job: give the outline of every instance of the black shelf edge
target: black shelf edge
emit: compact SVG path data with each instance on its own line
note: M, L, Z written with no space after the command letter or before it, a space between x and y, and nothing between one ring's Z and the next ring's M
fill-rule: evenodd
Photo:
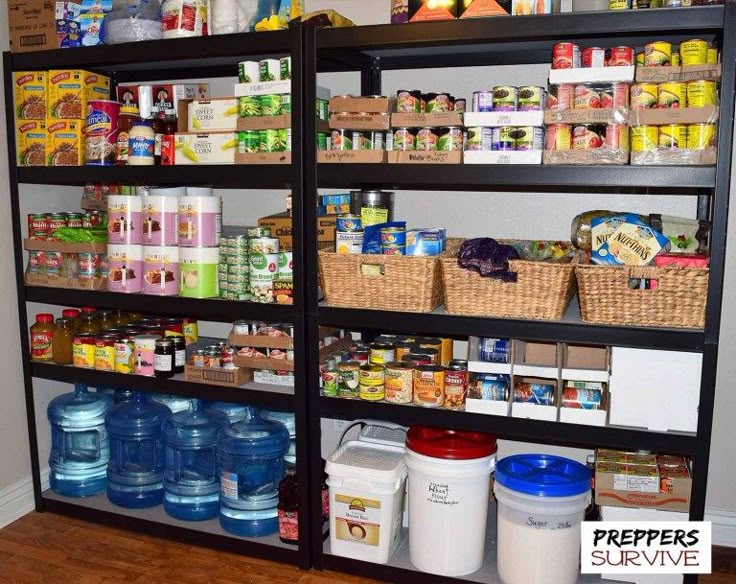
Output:
M424 425L493 433L504 439L556 444L581 447L601 447L639 450L643 449L682 455L691 455L695 452L697 439L694 434L667 432L655 432L641 429L617 427L603 427L491 415L441 409L424 408L410 405L400 405L389 403L326 397L320 397L320 412L322 417L352 420L363 418L385 420L406 426Z
M610 187L610 192L662 192L692 195L691 189L709 189L715 186L715 167L701 166L557 166L531 165L465 165L359 164L335 164L323 163L318 165L318 187L348 187L379 186L383 188L406 189L414 188L439 191L456 190L520 190L524 192L546 191L591 193L590 187Z
M701 352L704 347L704 332L690 329L681 330L595 325L572 319L559 321L501 319L447 315L443 313L409 313L319 306L319 324L358 330L380 330L406 334L411 333L457 336L483 336L506 337L541 341L562 342L642 348Z
M300 560L298 548L289 549L238 537L207 532L197 529L195 525L191 528L172 524L173 522L160 522L116 512L89 507L84 504L84 498L75 503L71 500L61 500L44 492L43 505L45 511L109 527L131 531L159 538L197 546L201 546L224 552L233 553L276 562L299 565Z
M18 168L18 182L28 184L73 185L84 185L90 183L135 185L188 185L210 185L221 188L256 189L287 189L291 188L293 174L291 165L198 165L105 167L89 166L67 167L30 167Z
M79 382L94 386L176 395L185 397L254 405L270 408L293 411L295 404L295 397L293 393L286 393L282 387L275 386L273 391L263 390L246 387L233 388L188 382L176 379L166 380L136 375L115 373L55 364L31 363L31 377L70 383Z
M248 302L234 302L215 299L194 299L175 296L156 296L99 291L66 289L30 286L25 286L25 297L27 301L64 306L89 306L97 308L114 308L139 311L142 307L148 312L165 315L185 316L218 322L229 322L240 319L269 321L274 322L293 322L295 315L294 307L290 305Z

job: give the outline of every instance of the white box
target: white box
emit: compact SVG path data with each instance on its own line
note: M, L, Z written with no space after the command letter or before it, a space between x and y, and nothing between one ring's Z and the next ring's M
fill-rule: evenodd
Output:
M274 385L290 387L294 387L294 377L293 373L286 375L276 375L274 372L266 370L254 370L254 377L253 381L257 383Z
M533 165L542 164L543 150L532 150L528 151L464 151L464 164L485 164L502 165L506 164Z
M512 403L511 413L512 417L542 420L549 421L557 421L557 412L558 410L556 406L550 406L527 403Z
M234 85L234 93L235 97L239 97L260 95L281 94L291 94L291 80L286 80L282 81L276 81L253 83L239 83ZM317 86L316 91L316 98L329 100L331 96L331 91L323 87Z
M589 410L573 408L560 407L559 422L603 427L606 425L608 413L607 409Z
M188 132L186 133L176 133L174 137L175 147L175 165L199 165L222 164L234 164L237 147L237 134L233 132L206 132L200 133Z
M491 127L506 126L544 126L544 111L538 111L490 112L469 112L464 114L464 122L466 127L479 126Z
M501 363L481 361L479 357L479 337L470 337L468 345L468 371L476 373L490 373L512 375L513 349L513 342L511 345L509 353L509 363Z
M194 100L187 104L187 132L236 131L237 127L238 113L238 100L234 97L224 97L204 100Z
M509 402L505 401L470 399L466 399L466 412L492 415L505 416L509 416Z
M617 425L641 427L659 431L684 431L693 432L697 431L698 410L702 362L702 354L696 353L637 349L612 347L610 386L610 425Z
M572 83L597 83L620 82L627 82L632 83L634 80L635 70L635 66L621 66L617 67L597 67L566 69L550 69L549 83L553 85Z

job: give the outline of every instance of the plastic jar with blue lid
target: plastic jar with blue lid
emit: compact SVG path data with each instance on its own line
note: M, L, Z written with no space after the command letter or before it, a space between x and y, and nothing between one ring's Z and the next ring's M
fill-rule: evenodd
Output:
M500 580L505 584L576 584L580 571L580 526L591 497L591 473L587 467L575 461L563 457L539 454L522 454L504 458L496 464L494 490L497 501L497 563Z

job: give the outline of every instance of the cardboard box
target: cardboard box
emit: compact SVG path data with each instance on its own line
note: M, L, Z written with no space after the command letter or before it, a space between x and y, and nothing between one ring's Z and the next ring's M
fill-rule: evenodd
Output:
M398 128L402 128L406 127L411 128L438 127L462 126L463 122L462 115L455 112L439 112L435 113L391 113L391 127Z
M51 0L8 0L9 35L10 39L10 50L14 53L18 53L59 48L56 32L56 23L55 2Z
M122 84L117 86L117 100L125 106L140 108L141 93L150 94L150 102L156 107L167 109L175 109L180 120L187 115L181 115L179 108L179 102L183 100L205 99L209 97L209 83L191 83L189 84L158 84L154 85ZM186 131L186 123L180 126L180 131Z
M317 163L385 163L387 159L387 152L383 150L361 150L357 151L351 150L332 150L328 151L317 151Z
M45 120L18 120L15 122L16 128L16 142L17 164L20 167L37 166L46 166L46 139L47 137Z
M541 110L537 111L493 112L468 112L463 115L465 127L482 126L488 127L507 126L543 126L545 122L544 118L545 112Z
M708 79L716 80L720 79L722 72L722 64L706 64L702 65L687 65L675 67L652 66L648 67L636 66L636 82L645 82L658 83L670 81L690 81Z
M421 151L390 151L387 153L388 163L415 164L461 164L463 160L463 151L431 151L427 152Z
M285 80L283 81L270 81L254 83L240 83L235 85L234 92L235 97L254 96L276 94L291 94L291 80Z
M185 380L188 382L228 387L239 387L251 381L253 377L253 373L247 369L237 368L233 369L215 368L200 368L189 365L185 365Z
M261 116L241 118L237 118L237 122L236 125L237 131L242 131L268 129L276 129L291 128L291 114L283 114L275 116Z
M107 250L107 244L103 242L85 243L81 242L77 243L42 240L38 240L30 238L24 239L24 249L30 251L59 251L65 253L91 253L104 254Z
M556 85L570 83L600 83L623 82L633 82L635 74L635 66L620 66L618 67L596 67L564 69L551 69L549 76L549 84Z
M188 132L186 133L176 133L174 137L175 147L174 165L185 165L234 164L238 142L236 132L218 132L200 133Z
M46 119L47 109L47 72L43 71L29 71L25 72L15 72L13 75L14 79L15 99L15 110L16 120L32 120L30 119L42 120Z
M671 149L659 148L648 151L631 153L631 165L715 165L717 161L717 149L714 147L708 147L701 150Z
M390 114L352 113L334 113L330 115L329 126L333 129L356 130L368 130L385 131L389 129L391 125L391 121Z
M608 347L591 346L563 344L563 368L568 369L597 370L608 371L609 367L610 354Z
M528 15L550 14L560 12L561 4L561 0L543 0L540 2L537 0L512 0L512 7L511 14L515 16Z
M628 163L629 159L629 150L614 150L602 148L597 150L544 150L542 160L544 165L624 165ZM628 140L626 145L628 148Z
M52 70L48 71L47 85L48 107L47 118L85 120L87 112L87 101L95 99L105 100L110 98L110 77L80 69L68 70Z
M242 335L230 334L228 337L228 342L231 346L240 347L269 348L273 348L287 350L293 350L294 346L294 341L292 337L286 336L252 335Z
M507 0L500 3L495 0L466 0L462 2L458 8L458 18L464 19L469 18L487 17L496 16L504 16L510 14L509 10L511 3Z
M50 287L55 288L83 290L107 290L107 278L96 277L89 279L73 278L57 276L48 276L44 274L30 274L26 273L24 277L25 283L30 286Z
M719 118L719 108L716 106L707 106L700 108L678 108L632 109L629 118L631 126L646 125L691 124L709 123L716 124Z
M485 164L500 165L509 164L538 165L542 163L543 154L543 150L530 150L528 151L465 151L463 154L464 164Z
M179 104L179 112L186 106L186 114L185 119L188 132L236 131L238 119L238 108L237 97L218 97L204 100L182 100Z
M253 372L253 379L255 383L270 385L293 387L294 385L294 376L293 372L288 372L285 374L278 374L272 371L266 370L257 370Z
M267 164L291 164L292 158L291 152L287 151L288 152L269 152L247 153L236 153L234 163L237 164L245 164L250 165L254 164L258 165Z
M615 109L606 109L550 110L544 111L544 124L585 124L589 123L602 124L626 124L635 111L646 111L644 110L634 110L630 113L629 108L617 108Z
M546 378L557 380L558 379L561 350L557 343L553 343L531 342L519 340L514 340L514 364L513 371L514 375L530 376Z
M266 227L270 227L272 236L278 238L281 246L288 250L292 250L292 221L287 211L283 213L277 214L261 218L258 221L259 226ZM317 222L317 238L318 242L330 242L334 245L336 226L336 216L328 216L318 217Z
M80 166L84 164L85 157L83 139L83 122L79 120L50 119L46 120L46 145L45 149L47 166Z
M391 107L390 99L386 97L339 96L329 99L329 108L330 112L345 113L364 113L389 114Z
M453 20L457 18L458 13L457 0L409 0L408 4L409 10L409 22L414 22L444 20Z

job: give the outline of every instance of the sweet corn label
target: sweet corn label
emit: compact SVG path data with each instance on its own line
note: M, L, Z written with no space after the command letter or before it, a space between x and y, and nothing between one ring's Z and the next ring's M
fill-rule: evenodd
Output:
M188 128L190 132L209 131L232 131L236 130L238 114L238 102L237 98L224 98L226 99L196 100L188 104Z
M175 165L206 164L234 164L235 154L238 147L238 141L236 132L211 132L207 133L180 133L175 135Z

